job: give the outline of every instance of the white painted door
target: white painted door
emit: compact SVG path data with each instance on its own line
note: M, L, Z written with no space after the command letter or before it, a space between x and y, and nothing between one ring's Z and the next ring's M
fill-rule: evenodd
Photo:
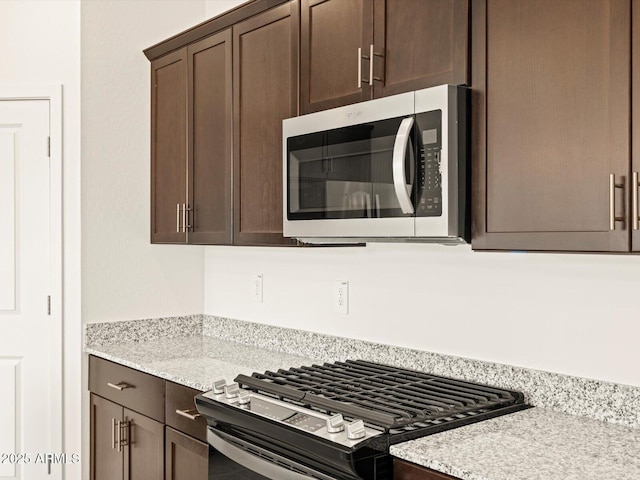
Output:
M59 368L60 362L52 357L57 351L51 340L60 337L48 314L48 297L50 293L50 171L48 149L49 125L49 100L2 100L0 104L0 479L45 479L58 477L59 465L54 465L51 476L49 462L52 458L43 455L63 453L52 450L58 443L55 439L61 437L60 415L52 410L60 407L60 387L52 378L52 369Z

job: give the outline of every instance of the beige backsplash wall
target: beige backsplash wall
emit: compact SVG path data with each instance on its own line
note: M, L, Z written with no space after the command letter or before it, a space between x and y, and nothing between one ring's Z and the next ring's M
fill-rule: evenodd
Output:
M448 247L432 245L376 244L365 247L333 248L263 248L205 247L205 313L209 314L325 333L597 379L640 386L640 350L636 341L640 336L640 256L472 252L469 246ZM336 314L333 308L334 283L343 280L350 281L349 315ZM250 297L251 277L257 273L264 274L264 302L256 303Z

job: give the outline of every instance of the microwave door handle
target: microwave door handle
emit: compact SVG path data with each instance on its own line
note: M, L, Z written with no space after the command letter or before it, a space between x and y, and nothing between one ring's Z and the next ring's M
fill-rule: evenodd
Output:
M405 158L408 144L410 140L410 133L414 123L414 117L408 117L403 119L398 129L393 148L392 167L393 178L395 193L401 209L404 214L414 214L414 208L410 196L410 190L406 184Z

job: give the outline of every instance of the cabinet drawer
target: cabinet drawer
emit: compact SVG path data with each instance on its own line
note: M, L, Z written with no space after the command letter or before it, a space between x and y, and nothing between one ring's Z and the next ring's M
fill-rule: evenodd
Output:
M164 423L164 411L165 381L160 378L108 361L90 355L89 362L89 390L98 395L158 421Z
M197 417L193 419L188 418L187 415L193 415L197 413L194 401L194 397L202 392L185 386L170 382L166 382L166 419L165 423L177 430L202 441L206 443L206 431L207 423L205 417ZM184 413L179 415L178 411Z

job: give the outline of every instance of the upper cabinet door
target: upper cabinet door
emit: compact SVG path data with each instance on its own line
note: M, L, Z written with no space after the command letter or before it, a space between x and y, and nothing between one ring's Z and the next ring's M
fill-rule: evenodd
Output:
M443 84L468 84L468 51L469 9L468 0L375 0L374 11L374 94L376 98L420 89Z
M632 58L632 99L633 103L632 108L632 173L632 206L631 210L632 220L632 251L640 251L640 219L637 218L640 214L640 193L637 181L634 185L634 180L640 181L640 53L640 0L633 0L632 7L632 52L635 52ZM634 221L633 217L638 220Z
M152 96L151 103L151 243L187 243L187 233L184 227L185 220L187 172L186 166L187 150L186 126L187 114L187 52L185 48L152 62L151 75Z
M557 250L590 251L629 251L629 240L630 70L630 0L595 0L576 2L568 0L474 0L472 6L473 144L474 206L473 247L478 249Z
M372 0L301 0L301 56L300 86L301 102L301 113L308 113L363 101L371 98L371 92L369 76L369 60L361 58L369 55L373 32L373 19Z
M190 147L188 162L189 179L191 188L189 194L189 242L195 244L232 244L232 195L231 191L232 147L232 62L231 29L207 38L188 47L188 63L189 111L188 134Z
M282 119L297 116L298 82L298 52L299 30L298 3L293 1L253 17L233 26L234 123L234 243L242 245L291 244L291 240L282 237L283 185Z

